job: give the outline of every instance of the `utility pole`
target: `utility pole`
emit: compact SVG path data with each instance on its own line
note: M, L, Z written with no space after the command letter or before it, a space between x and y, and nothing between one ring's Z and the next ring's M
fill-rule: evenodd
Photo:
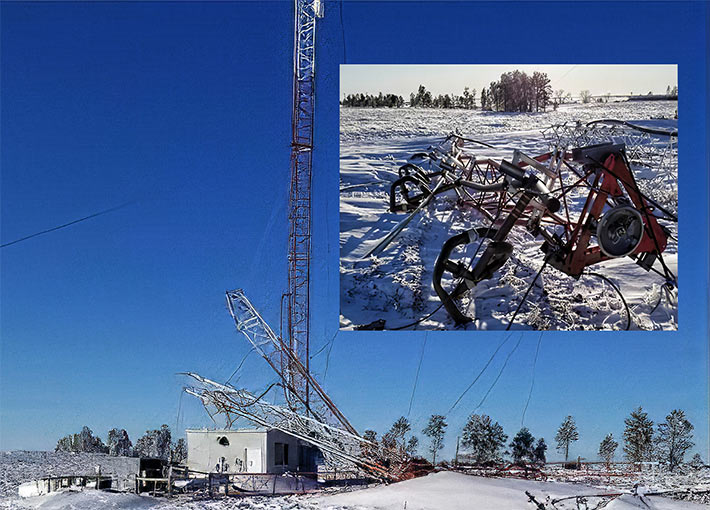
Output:
M456 466L458 466L459 445L460 440L460 436L457 436L456 448L454 464Z

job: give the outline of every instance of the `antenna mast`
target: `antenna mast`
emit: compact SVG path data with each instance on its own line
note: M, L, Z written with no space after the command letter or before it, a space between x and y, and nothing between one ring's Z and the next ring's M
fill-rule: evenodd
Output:
M288 346L308 372L309 370L309 346L310 314L309 310L310 288L311 234L311 193L315 76L314 72L315 58L315 39L316 19L323 16L323 6L319 0L295 0L293 100L291 158L291 172L289 202L288 299ZM297 411L303 401L308 411L310 396L309 380L303 377L290 359L282 357L281 364L288 381L286 397L291 408ZM291 393L295 390L300 393L299 398Z

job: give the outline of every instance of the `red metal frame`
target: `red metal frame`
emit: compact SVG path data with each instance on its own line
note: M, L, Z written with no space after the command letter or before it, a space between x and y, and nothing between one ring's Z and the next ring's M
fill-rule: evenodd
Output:
M644 234L639 244L631 254L638 254L657 251L663 252L667 244L667 235L651 213L652 208L638 192L632 173L621 154L610 154L596 175L589 194L578 220L565 247L566 256L562 262L551 261L552 265L572 276L580 276L585 267L612 258L604 254L598 245L589 246L593 234L592 223L599 220L609 200L624 197L624 190L636 209L641 212L644 225Z

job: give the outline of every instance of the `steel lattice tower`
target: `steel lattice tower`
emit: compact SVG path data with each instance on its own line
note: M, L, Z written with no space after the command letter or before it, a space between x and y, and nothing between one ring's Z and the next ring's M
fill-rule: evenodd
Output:
M309 311L311 243L311 194L312 162L315 91L315 44L316 22L323 14L321 0L295 0L293 104L292 121L291 170L289 202L288 299L288 346L305 367L309 370L309 342L310 316ZM308 380L300 376L288 359L282 359L282 368L292 386L304 397L308 408L310 390ZM287 399L293 408L299 407L298 400L287 392Z

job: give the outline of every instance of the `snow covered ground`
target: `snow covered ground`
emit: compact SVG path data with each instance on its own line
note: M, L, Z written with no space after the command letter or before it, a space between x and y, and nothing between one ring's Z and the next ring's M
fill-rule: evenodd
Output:
M488 227L489 222L473 209L465 210L455 204L456 196L453 191L437 196L380 255L365 256L406 215L388 212L389 187L398 177L397 170L414 153L425 151L456 129L463 135L490 143L496 149L476 148L475 157L510 160L516 148L531 156L548 152L550 133L541 133L547 126L612 118L665 129L677 129L676 113L677 101L562 105L557 111L530 114L483 112L474 110L393 109L341 108L340 167L340 288L341 328L348 329L385 319L385 330L405 326L435 310L441 304L431 285L433 266L445 240L474 226ZM599 277L584 276L577 281L550 267L543 272L516 318L514 328L570 330L575 329L624 329L629 319L614 287ZM535 239L522 227L515 227L507 239L515 246L513 255L491 280L484 281L460 301L466 315L476 318L465 329L504 329L543 262L540 239ZM677 296L662 293L663 277L645 271L628 258L619 258L593 266L593 271L603 275L619 287L630 308L631 329L656 330L677 330ZM657 168L633 167L641 188L670 209L677 210L677 169L664 163ZM416 329L452 329L457 326L442 307L431 316L412 327ZM677 223L667 223L673 234L663 257L671 270L677 275ZM571 207L582 208L584 195L570 196ZM653 138L639 142L653 147L666 141Z
M474 510L536 509L535 505L527 499L526 490L548 509L564 510L602 508L624 510L639 508L654 510L691 510L707 508L703 505L659 496L637 496L629 494L614 498L594 496L614 491L613 489L558 482L548 482L506 478L486 478L451 472L440 472L424 477L386 486L378 486L333 494L302 495L285 497L234 497L209 500L200 500L188 495L168 499L122 493L111 493L92 490L56 493L34 498L4 498L0 500L0 508L9 509L74 510L111 509L138 510L146 509L163 510L276 510L280 509L297 510ZM550 504L554 499L581 495L584 500L574 498ZM641 488L639 494L648 492Z
M505 478L491 478L477 477L451 472L439 472L424 477L386 486L360 491L319 498L318 502L326 509L366 509L399 510L404 508L412 510L480 510L493 509L504 510L536 508L525 495L526 490L540 503L549 504L554 499L578 495L587 496L588 506L578 507L575 498L554 504L557 509L593 508L607 498L595 498L590 496L607 492L596 488L566 483L537 481ZM639 497L625 494L610 503L604 508L619 510L636 508L657 509L685 509L690 510L704 508L699 504L673 500L663 497Z

